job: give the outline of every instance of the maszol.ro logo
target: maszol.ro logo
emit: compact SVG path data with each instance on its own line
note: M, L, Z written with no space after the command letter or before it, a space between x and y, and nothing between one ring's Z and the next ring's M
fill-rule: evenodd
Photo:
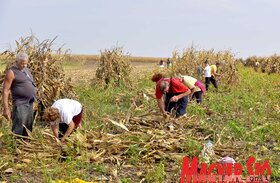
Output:
M249 157L246 164L246 168L243 169L240 163L231 164L233 163L225 163L223 164L219 163L215 163L208 166L206 163L201 163L200 170L198 174L198 162L199 162L197 157L193 158L191 162L189 161L188 157L184 157L182 167L181 174L180 183L217 183L215 182L224 183L228 182L233 183L268 183L272 180L270 179L271 171L268 160L265 160L262 164L255 161L255 157ZM245 178L241 176L244 170L244 173L246 169L249 175L249 176Z

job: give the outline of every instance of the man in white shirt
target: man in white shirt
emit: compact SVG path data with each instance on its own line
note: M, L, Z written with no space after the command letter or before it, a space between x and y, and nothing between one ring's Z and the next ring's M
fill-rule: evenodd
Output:
M82 115L83 111L82 106L78 101L70 99L64 98L66 99L60 99L56 101L55 102L51 107L45 109L44 114L44 119L48 122L50 123L52 131L53 131L55 137L57 138L61 138L61 141L64 142L65 140L73 131L74 130L78 128L80 124L82 119Z

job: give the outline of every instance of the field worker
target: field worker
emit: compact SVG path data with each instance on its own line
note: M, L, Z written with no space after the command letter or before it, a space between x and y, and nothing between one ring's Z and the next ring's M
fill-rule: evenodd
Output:
M48 123L49 121L52 130L55 137L61 139L61 142L64 142L69 135L75 130L78 128L82 120L82 115L83 111L82 106L78 101L70 99L64 98L66 99L60 99L54 102L54 104L50 107L45 109L44 114L44 118Z
M255 67L259 67L259 65L260 65L258 61L255 62Z
M171 63L170 59L168 58L166 62L167 67L168 69Z
M152 78L152 81L156 82L156 91L155 95L157 100L158 106L161 112L165 118L170 114L172 109L176 110L176 117L179 117L185 114L188 101L188 95L190 94L190 90L177 78L159 78L159 74L155 74Z
M184 84L191 90L191 92L189 96L190 99L196 98L196 102L200 104L202 103L202 94L206 93L205 92L205 89L202 83L198 80L197 79L190 76L184 75L179 75L179 77Z
M204 63L205 66L204 71L205 81L206 89L207 91L210 83L211 77L211 68L207 59Z
M213 84L216 89L216 91L218 91L218 87L217 80L216 81L217 76L221 76L221 74L217 73L218 67L219 69L220 63L218 62L216 62L216 65L212 65L210 66L211 70L211 78L210 80L212 84Z
M260 65L258 61L256 61L254 65L254 69L257 73L258 71L258 69Z
M204 72L205 76L205 80L206 90L208 90L210 83L211 82L214 86L216 89L217 91L218 89L218 84L217 86L216 76L220 76L221 75L217 73L217 68L219 65L218 61L216 65L213 65L209 66L209 63L207 59L204 64L205 64Z
M160 67L164 67L164 64L163 59L162 61L161 59L159 63Z
M25 53L18 53L16 57L16 64L9 69L6 73L5 78L3 83L2 98L3 115L6 119L10 120L11 117L11 113L9 109L8 101L9 95L9 91L11 91L13 108L12 109L12 132L16 134L24 136L28 136L26 128L30 131L32 131L33 124L34 118L33 104L36 99L36 86L33 80L33 77L30 71L27 67L28 59L28 55Z
M203 73L203 69L201 65L197 65L196 68L196 78L200 80L201 80L201 77Z

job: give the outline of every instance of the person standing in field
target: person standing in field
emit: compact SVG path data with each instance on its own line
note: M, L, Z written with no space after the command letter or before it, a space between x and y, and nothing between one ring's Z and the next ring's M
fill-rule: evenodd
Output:
M205 64L204 72L205 76L205 80L206 90L210 89L209 88L210 82L213 84L217 92L218 90L218 86L216 78L217 76L221 76L221 75L217 73L217 70L220 64L219 63L218 61L216 64L217 65L213 65L209 66L209 63L207 59L204 64Z
M217 73L218 69L220 65L220 63L218 62L216 62L216 65L212 65L210 66L211 70L211 78L210 80L211 82L214 86L216 90L217 92L218 90L218 84L216 78L219 76L221 76L221 74Z
M205 92L205 89L202 83L198 80L197 79L190 76L184 75L179 75L179 77L184 84L191 90L191 93L189 95L190 100L194 99L195 98L196 98L196 102L200 104L202 103L202 94L206 93Z
M34 82L33 77L30 71L27 67L28 59L28 55L25 53L18 53L16 57L16 64L9 69L6 73L5 78L3 83L2 98L3 115L6 119L10 120L11 114L8 103L9 91L11 91L12 99L12 132L16 134L24 136L28 136L27 129L32 132L34 117L33 104L36 99L36 86Z
M210 84L211 76L211 68L207 59L204 63L205 65L204 72L205 80L206 90L207 92Z
M260 65L258 61L257 60L254 64L254 69L257 73L258 71L258 69Z
M180 80L179 78L164 78L162 74L156 74L152 77L152 81L157 83L156 84L156 92L155 94L160 111L165 118L169 116L170 115L172 110L176 110L176 117L178 117L182 116L186 113L186 109L188 101L188 96L191 92Z
M201 77L203 73L203 69L201 65L197 65L196 68L196 78L199 80L201 80Z
M170 59L168 58L166 62L167 67L168 69L171 63Z
M164 64L163 59L162 61L161 59L159 63L160 67L164 67Z
M60 142L64 142L69 135L75 130L79 127L82 120L82 117L83 111L81 103L75 100L64 98L66 99L60 99L54 102L54 104L50 107L45 109L43 118L49 123L50 123L51 128L55 137L62 140Z

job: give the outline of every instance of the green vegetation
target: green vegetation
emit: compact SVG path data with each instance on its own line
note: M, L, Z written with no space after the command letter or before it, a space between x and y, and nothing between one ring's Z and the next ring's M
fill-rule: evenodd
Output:
M164 162L160 162L158 166L156 167L146 175L145 179L149 182L160 183L165 181L166 179L165 180L166 175Z
M280 113L279 109L280 103L280 78L278 74L257 73L252 69L239 66L240 84L237 86L226 88L221 88L218 93L214 92L212 85L204 100L202 107L193 102L189 103L187 110L188 116L193 116L197 119L195 124L190 124L187 122L182 127L187 131L191 131L195 128L202 136L212 138L214 143L219 143L233 151L223 152L217 149L215 152L221 156L229 155L235 159L239 163L245 164L249 156L257 157L257 161L262 163L267 159L269 160L273 176L280 176L279 153L280 145ZM70 154L67 154L65 161L58 161L59 157L54 157L52 161L45 161L39 157L35 158L29 157L35 161L23 164L21 160L16 160L16 143L12 136L9 132L11 128L3 119L0 126L0 170L0 180L11 182L18 182L23 179L29 182L36 181L33 177L38 177L45 182L49 182L60 179L68 181L74 180L77 177L84 180L92 181L100 177L110 175L114 168L105 162L100 164L93 162L88 157L84 157L87 161L82 162L77 156L77 154L83 154L83 147L77 146L68 146ZM150 70L141 70L141 72L134 71L133 86L131 89L108 87L105 91L103 88L95 87L81 83L74 83L76 92L85 109L83 128L89 131L108 133L113 131L103 119L107 117L113 118L119 115L127 114L130 109L131 104L135 97L142 93L153 94L154 85L149 79L151 75ZM148 134L144 136L132 134L127 138L132 142L123 152L127 159L128 168L124 168L127 164L123 165L116 165L119 177L119 181L125 183L139 181L144 179L148 182L169 182L178 180L180 174L181 162L177 162L177 157L170 155L174 162L167 159L160 159L160 161L151 161L149 166L143 165L141 170L133 169L134 165L139 165L143 161L140 157L141 153L145 153L139 145L143 140L149 138ZM206 139L200 139L195 136L189 136L188 140L183 142L180 150L183 154L192 157L199 155ZM148 101L142 100L141 103L143 109L157 109L156 101L152 99ZM66 72L81 68L83 66L76 63L66 65ZM38 128L43 128L36 124L34 132L34 137L40 137ZM9 168L13 168L13 173L4 173ZM141 111L135 110L132 114L141 114ZM44 140L41 135L40 141Z

